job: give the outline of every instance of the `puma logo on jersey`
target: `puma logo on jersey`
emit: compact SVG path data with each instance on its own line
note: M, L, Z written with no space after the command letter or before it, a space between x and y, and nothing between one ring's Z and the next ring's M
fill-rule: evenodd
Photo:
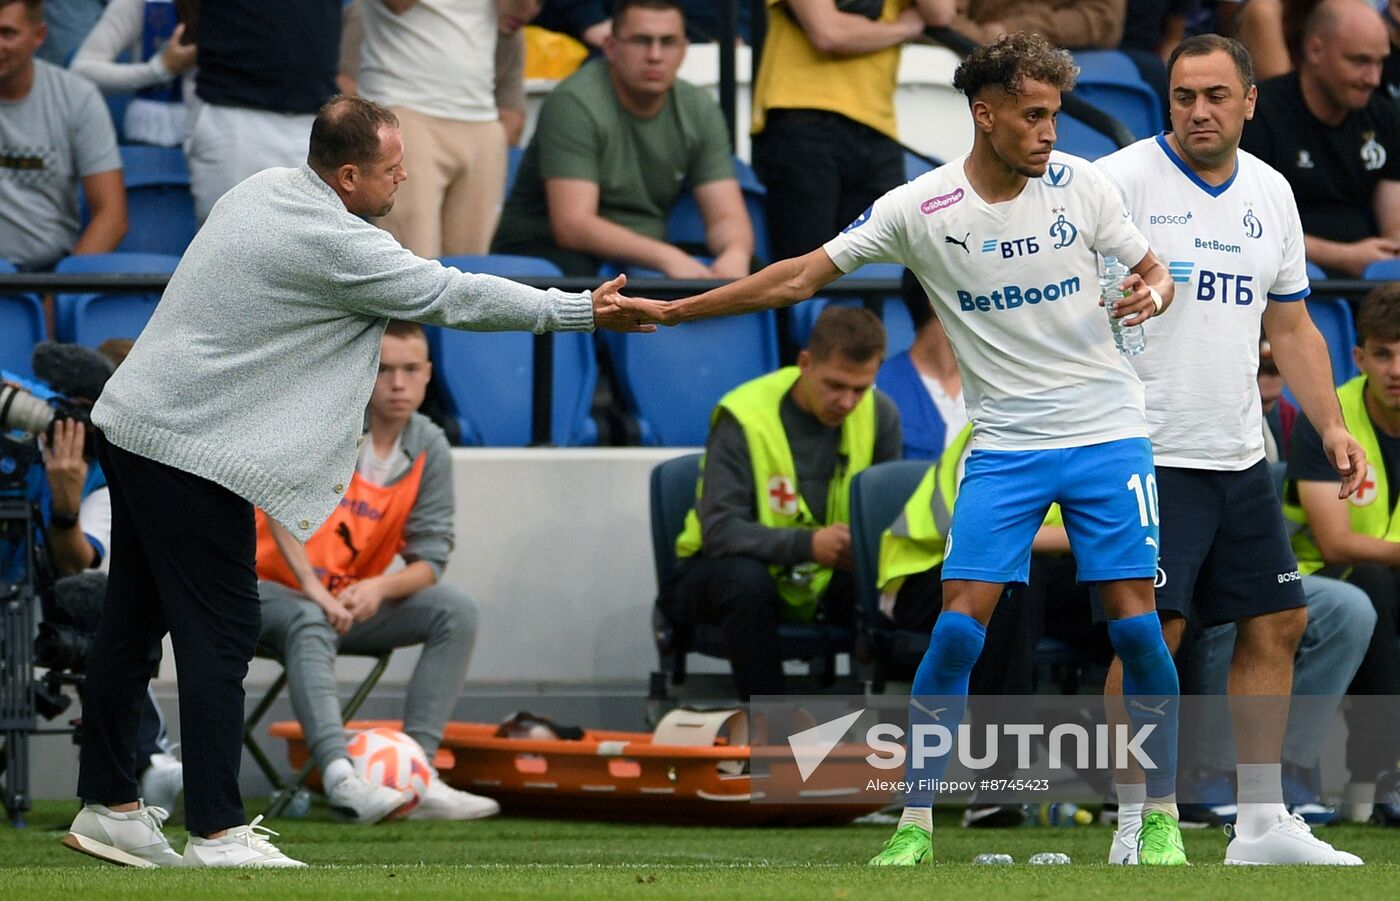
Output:
M970 254L970 249L968 248L967 241L970 237L970 231L960 240L955 238L950 235L945 235L944 238L945 243L960 246L966 253Z

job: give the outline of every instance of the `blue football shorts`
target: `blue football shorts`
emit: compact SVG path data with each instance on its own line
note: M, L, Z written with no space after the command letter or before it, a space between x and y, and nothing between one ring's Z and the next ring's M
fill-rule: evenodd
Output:
M1018 451L975 449L969 455L953 513L941 578L1001 583L1025 583L1028 577L1032 542L1052 503L1059 502L1081 583L1156 577L1160 520L1151 445L1146 438L1130 438L1086 446L1059 449Z

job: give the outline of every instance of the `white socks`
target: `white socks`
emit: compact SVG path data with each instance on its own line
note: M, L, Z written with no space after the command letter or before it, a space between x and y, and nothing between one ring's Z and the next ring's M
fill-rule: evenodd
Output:
M1115 783L1118 806L1117 830L1121 832L1133 832L1140 828L1144 805L1146 801L1146 783Z
M354 775L354 768L350 761L344 758L338 758L326 767L322 775L323 788L326 792L330 791L344 779Z
M931 834L932 828L932 807L921 807L905 806L898 825L901 828L906 825L912 824L920 827Z
M1236 766L1238 787L1238 812L1235 830L1237 834L1248 840L1259 838L1283 817L1288 817L1287 807L1282 803L1281 764L1240 764Z

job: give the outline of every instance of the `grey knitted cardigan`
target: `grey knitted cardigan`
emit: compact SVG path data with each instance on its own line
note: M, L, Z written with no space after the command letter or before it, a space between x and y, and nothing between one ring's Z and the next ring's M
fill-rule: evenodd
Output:
M591 294L536 290L493 276L463 273L411 254L389 234L350 213L330 186L305 165L294 169L269 169L249 178L220 199L184 255L153 316L124 363L108 383L92 413L93 422L120 448L221 484L261 508L303 540L311 536L337 504L354 470L363 415L377 372L382 332L389 317L472 330L590 330L593 326Z

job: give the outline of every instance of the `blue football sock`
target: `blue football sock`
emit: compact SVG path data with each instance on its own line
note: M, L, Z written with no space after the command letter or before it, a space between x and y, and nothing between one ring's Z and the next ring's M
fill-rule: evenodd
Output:
M984 646L986 628L967 614L945 610L939 614L932 631L929 646L915 674L911 690L906 766L906 779L911 787L906 804L913 807L931 806L933 798L933 782L942 778L953 752L925 761L919 761L914 752L916 727L936 724L951 730L954 740L965 710L970 674Z
M1110 639L1123 665L1123 695L1129 717L1135 730L1152 723L1156 728L1140 746L1157 766L1145 769L1148 796L1154 798L1170 797L1175 793L1179 696L1179 683L1175 665L1165 643L1157 613L1151 612L1110 622L1108 628Z

